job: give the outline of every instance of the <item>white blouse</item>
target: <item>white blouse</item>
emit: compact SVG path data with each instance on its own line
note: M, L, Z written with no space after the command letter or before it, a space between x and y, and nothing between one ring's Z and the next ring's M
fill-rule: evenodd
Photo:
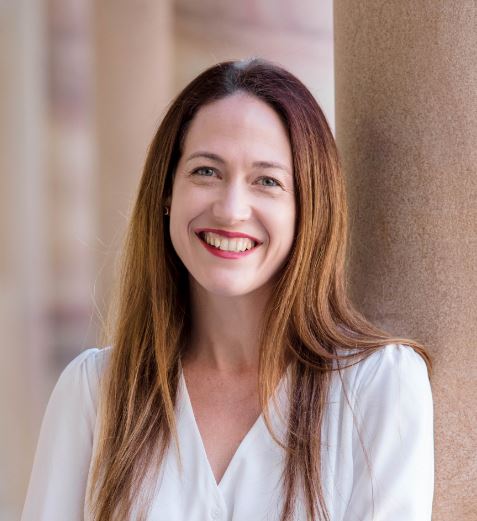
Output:
M322 429L322 479L325 498L332 521L430 521L434 486L433 402L427 370L423 359L408 346L391 344L363 361L342 371L342 379L334 372ZM272 440L261 415L242 441L218 485L207 459L182 373L176 411L178 435L183 468L180 473L174 443L170 445L160 472L148 521L259 521L278 521L284 496L279 486L284 467L284 451ZM90 521L91 517L85 507L85 497L92 455L96 446L98 430L96 419L98 382L111 349L90 348L84 351L65 368L52 393L43 420L21 521ZM284 437L286 431L282 419L287 410L289 376L285 374L276 391L277 404L283 415L272 406L272 423L277 434ZM299 500L295 520L307 520L303 501ZM370 464L369 468L359 439L364 443Z

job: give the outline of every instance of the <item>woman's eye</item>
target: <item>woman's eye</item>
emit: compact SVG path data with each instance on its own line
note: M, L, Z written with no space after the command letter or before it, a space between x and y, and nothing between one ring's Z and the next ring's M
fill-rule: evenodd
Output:
M274 187L279 187L281 186L279 182L275 179L271 177L261 177L260 180L264 180L268 182L263 185L263 186ZM274 184L272 184L268 183L270 182Z
M198 167L192 171L191 175L197 175L203 177L212 177L216 172L215 168L207 167ZM270 187L281 187L281 184L275 178L269 177L260 177L258 181L264 181L261 186Z
M192 172L193 176L195 174L203 176L210 177L215 171L215 170L209 167L201 167L194 169ZM205 172L205 174L202 174L202 172Z

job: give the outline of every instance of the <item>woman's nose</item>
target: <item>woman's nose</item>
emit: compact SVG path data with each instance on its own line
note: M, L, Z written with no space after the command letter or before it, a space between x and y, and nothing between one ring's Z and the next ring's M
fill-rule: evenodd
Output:
M214 217L219 221L226 223L233 223L233 222L246 220L250 217L251 211L250 203L246 187L240 183L235 182L223 187L213 204L212 211Z

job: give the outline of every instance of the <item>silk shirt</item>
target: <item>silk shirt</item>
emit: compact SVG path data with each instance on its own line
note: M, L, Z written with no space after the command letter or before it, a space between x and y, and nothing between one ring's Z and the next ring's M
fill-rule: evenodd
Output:
M322 427L322 449L321 466L323 489L331 521L431 521L434 479L433 402L426 364L410 346L390 344L359 363L333 375ZM155 493L147 521L279 521L284 494L280 487L286 454L272 438L261 415L241 442L219 483L214 478L194 416L182 371L175 410L182 467L182 472L179 466L175 446L171 443L160 471L154 479ZM62 373L50 397L42 423L21 521L91 521L85 500L91 461L97 442L99 424L96 420L98 405L98 385L111 351L111 347L87 349L72 360ZM275 392L275 400L271 400L271 418L274 431L284 440L290 375L286 372ZM295 520L307 521L303 498L299 490ZM134 508L131 520L136 518Z

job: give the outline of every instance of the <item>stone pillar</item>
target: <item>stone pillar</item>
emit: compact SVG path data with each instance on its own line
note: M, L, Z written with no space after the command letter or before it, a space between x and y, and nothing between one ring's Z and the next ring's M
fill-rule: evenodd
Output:
M354 299L368 317L393 333L412 337L426 344L434 358L434 371L431 379L435 404L436 480L433 521L472 520L477 519L477 504L475 500L477 429L476 418L477 384L477 6L474 1L428 0L417 2L410 0L370 1L335 0L336 127L338 144L349 186L352 225L350 266Z
M92 57L91 26L92 0L44 0L47 23L48 84L47 94L48 116L47 155L48 185L48 259L50 264L48 318L52 339L48 355L51 371L51 386L56 382L59 373L74 356L84 349L94 344L96 339L95 323L92 319L94 308L92 295L95 275L96 228L95 203L95 182L93 168L93 140Z
M48 329L44 312L47 296L48 269L46 239L46 178L44 153L46 122L46 107L44 102L45 80L44 64L45 58L44 22L41 3L34 0L11 0L0 3L0 327L1 334L0 393L0 519L7 521L19 519L30 472L39 419L34 415L43 404L44 382L42 378L45 368L44 354L48 341Z
M116 255L121 244L129 212L134 200L148 146L163 115L165 107L172 95L172 0L129 0L120 2L102 0L94 2L95 45L96 57L95 71L97 160L96 164L98 188L96 204L98 221L97 258L98 272L95 298L100 312L104 313L108 305Z

